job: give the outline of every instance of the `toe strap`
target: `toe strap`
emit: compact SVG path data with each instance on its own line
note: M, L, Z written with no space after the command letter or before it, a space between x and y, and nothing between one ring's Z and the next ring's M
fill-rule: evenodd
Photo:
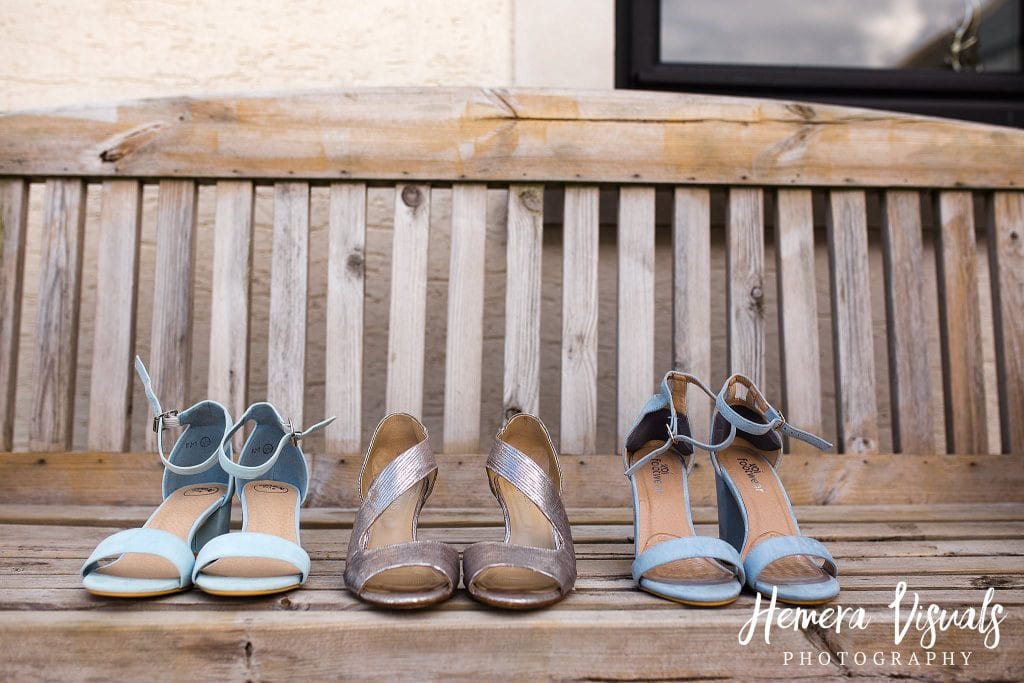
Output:
M575 584L576 574L575 558L567 548L557 549L547 549L500 542L480 542L469 547L464 551L463 559L466 587L472 587L478 576L485 570L496 567L516 567L528 569L549 577L557 582L562 593L567 594Z
M83 565L81 572L83 578L99 568L101 560L120 556L127 553L135 553L158 556L170 562L179 573L179 586L184 586L189 582L195 558L190 545L177 536L169 532L151 528L136 528L118 532L104 539L96 548Z
M192 574L193 582L204 568L217 560L227 558L255 558L284 561L294 566L304 582L308 576L310 568L310 558L304 549L297 544L275 535L252 532L234 532L216 537L204 545L197 556Z
M823 560L822 569L832 577L837 577L838 569L834 559L822 543L812 538L801 536L779 536L766 539L757 544L749 553L744 563L748 584L753 588L757 582L759 576L764 569L774 562L785 557L800 556L810 556Z
M632 565L632 576L635 581L639 581L644 574L657 567L681 560L701 558L710 558L725 564L734 572L741 583L744 581L744 565L734 547L721 539L705 536L691 536L669 540L653 546L638 555Z
M350 552L345 571L345 582L358 593L362 591L366 583L375 576L387 570L413 566L432 568L445 576L453 589L458 585L460 575L458 551L446 544L434 541L413 541L406 543L389 545L373 548L364 548Z

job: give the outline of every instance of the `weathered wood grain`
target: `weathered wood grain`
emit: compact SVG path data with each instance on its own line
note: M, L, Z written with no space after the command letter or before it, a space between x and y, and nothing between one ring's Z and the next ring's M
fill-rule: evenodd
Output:
M133 356L135 344L138 271L141 227L142 193L140 183L130 180L104 181L101 210L97 262L96 301L87 440L87 447L96 450L120 451L129 450L132 409Z
M735 638L750 614L739 607L696 620L690 610L575 610L564 604L562 608L518 615L516 619L492 610L432 612L427 628L422 619L397 618L372 610L297 611L277 610L243 618L237 610L214 612L203 610L96 612L89 610L67 610L57 620L45 612L7 612L0 614L0 638L17 646L3 648L6 670L16 679L37 677L39 656L46 652L45 676L57 681L76 677L146 679L154 674L154 662L165 662L170 648L180 671L197 671L214 679L283 678L321 679L369 677L396 680L422 677L425 665L449 678L488 680L559 678L705 679L726 677L742 660L744 672L764 679L793 678L792 668L784 665L780 652L810 652L816 663L807 673L817 680L841 680L850 672L831 655L841 647L900 654L903 662L921 647L911 637L894 646L891 610L880 606L866 609L867 629L843 637L827 632L812 642L799 628L773 631L772 645L741 647ZM952 652L976 651L969 674L993 680L1012 680L1020 664L1013 647L981 651L976 631L953 629L943 634L942 647ZM869 656L857 674L880 677L917 675L917 668L892 664L888 658L876 665ZM670 647L686 642L669 657L652 658L646 648L623 647L624 632L636 641ZM1005 645L1024 636L1020 620L1006 619L1001 630ZM131 649L122 647L127 633L134 635ZM52 648L52 642L74 643L74 647ZM438 649L438 634L444 634L444 648ZM816 664L820 652L827 664ZM959 666L948 671L963 673Z
M596 186L572 186L566 187L563 229L561 415L560 446L563 453L583 454L596 452L597 416L597 350L599 226L599 191Z
M1024 381L1024 317L1020 316L1024 308L1024 194L997 192L992 196L989 226L989 258L992 287L999 388L999 398L1002 451L1008 453L1024 453Z
M336 183L331 186L329 205L329 241L326 327L328 346L325 362L325 414L339 418L325 434L327 451L343 453L359 453L361 449L363 357L366 215L366 185L361 183Z
M252 240L255 193L251 181L222 181L217 184L212 284L209 360L207 389L210 396L222 402L233 416L240 417L248 405L250 286L253 247Z
M520 412L535 414L539 413L541 272L543 239L543 185L511 185L508 191L506 265L505 330L503 401L503 411L506 418Z
M298 430L304 425L305 360L308 271L310 189L308 183L276 183L274 194L274 209L270 304L270 329L268 339L268 398Z
M941 504L1001 501L1024 503L1024 469L1006 467L1006 459L995 455L965 455L961 457L905 454L864 454L824 459L820 454L792 454L779 474L794 504ZM149 453L31 453L0 454L0 501L7 503L56 504L153 505L159 502L161 467L158 459ZM603 454L563 457L566 504L571 507L631 507L631 495L613 456ZM437 454L444 476L439 478L427 509L477 506L495 510L489 489L479 483L487 454ZM352 484L361 466L361 457L312 454L313 467L308 506L357 506ZM697 463L689 483L693 507L715 505L714 475L710 465ZM893 481L913 481L915 486L893 486Z
M764 249L763 189L734 188L729 190L726 236L727 245L726 249L729 373L743 373L764 390L765 364Z
M197 191L194 181L164 180L159 184L151 343L150 359L146 359L153 386L164 410L180 410L187 407L190 395L191 357L196 219L197 213ZM147 447L155 450L155 435L147 430Z
M655 300L654 296L655 224L655 188L639 187L624 187L620 190L618 229L618 276L617 359L618 390L617 395L617 444L622 443L637 414L651 395L654 385L654 358Z
M465 452L480 448L480 424L482 380L483 308L485 281L485 252L487 187L483 184L456 184L452 191L452 215L447 324L443 443L445 452Z
M776 262L783 404L787 419L801 428L816 434L822 433L822 396L818 324L812 195L810 190L780 190L776 196ZM798 440L788 440L790 452L814 452L813 447Z
M944 397L947 449L951 453L988 451L983 356L977 270L973 199L969 192L941 192L937 198L936 212L940 225L937 254L940 326L943 354Z
M12 448L15 417L15 395L18 364L18 343L20 331L28 204L28 183L20 179L0 179L0 310L4 311L0 318L0 447L8 451Z
M871 308L865 194L861 191L834 191L830 195L828 217L828 236L832 283L831 301L835 360L837 424L839 435L838 450L844 453L875 453L879 449Z
M1024 183L1019 162L1024 155L1024 133L1011 129L858 109L767 100L631 91L580 92L438 87L430 88L341 90L273 97L176 98L6 115L0 119L0 175L56 175L233 178L241 177L450 181L669 183L839 186L1020 188Z
M924 309L922 232L919 193L912 191L890 191L883 194L882 230L886 293L885 297L888 329L893 446L895 451L926 453L935 451L932 409L931 376L929 366L928 337Z
M424 370L427 268L427 253L429 241L430 189L429 185L401 184L395 188L394 232L391 265L391 282L387 372L386 412L405 412L420 418L422 410Z
M72 446L73 406L76 375L78 330L85 216L85 186L81 180L52 179L47 181L41 243L42 265L40 271L36 334L37 359L29 440L30 448L41 451L66 450Z
M677 187L674 192L673 222L672 226L673 286L673 368L710 381L711 363L711 295L710 192L705 188ZM690 426L697 438L704 439L710 422L710 403L698 400L687 404Z

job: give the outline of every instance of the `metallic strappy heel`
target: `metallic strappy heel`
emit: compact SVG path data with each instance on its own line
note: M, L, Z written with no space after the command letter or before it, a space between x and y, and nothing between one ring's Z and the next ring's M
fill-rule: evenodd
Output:
M378 426L365 456L358 484L361 503L352 530L344 575L345 583L349 590L364 601L385 607L404 608L424 607L449 599L460 580L458 551L442 542L416 540L418 515L433 488L438 469L424 426L409 414L395 413L385 417Z
M692 375L671 371L665 375L659 392L649 399L626 437L623 449L623 464L633 492L635 555L631 573L639 588L663 598L689 605L708 607L729 604L737 598L743 586L744 569L738 553L729 543L718 538L697 535L692 524L689 501L688 477L694 465L694 447L705 449L714 448L692 438L687 413L687 387L694 385L710 396L715 396L701 381Z
M710 451L716 474L720 535L740 552L748 586L769 597L776 588L778 600L796 604L818 604L833 599L840 591L836 562L822 543L801 534L786 491L776 473L782 459L782 435L804 441L823 451L833 447L828 441L789 425L781 414L769 404L754 383L745 376L737 374L728 379L716 399L716 411L712 425L712 439L722 442Z
M561 497L561 474L556 453L544 424L533 415L519 414L512 418L499 433L486 465L491 489L503 510L506 527L505 542L486 542L474 544L465 550L463 560L467 589L475 599L492 606L523 609L543 607L561 600L572 590L576 577L576 563L570 527ZM547 473L538 465L537 460L546 463Z

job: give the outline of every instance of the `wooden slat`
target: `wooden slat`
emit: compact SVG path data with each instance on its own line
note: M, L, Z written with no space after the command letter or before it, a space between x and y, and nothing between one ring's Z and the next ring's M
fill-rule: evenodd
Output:
M894 451L901 452L926 453L935 451L928 341L924 307L922 230L919 193L911 191L888 191L883 196L882 227L884 263L886 278L886 304L890 368L890 387Z
M276 183L274 190L274 211L270 306L270 330L268 340L268 397L298 429L303 423L307 298L310 189L308 183Z
M329 344L325 367L325 414L339 418L325 434L327 452L357 454L361 448L363 321L365 269L366 185L361 183L338 183L331 186L329 205L329 242L326 327Z
M388 341L386 408L388 412L402 411L420 418L422 409L425 353L425 317L430 207L430 189L429 185L398 184L395 191L394 233L391 266L390 319Z
M941 652L922 650L916 636L893 645L893 610L880 604L864 610L865 628L837 636L827 628L812 637L799 628L772 629L770 647L759 638L744 648L736 637L751 616L751 605L738 605L698 620L692 610L572 609L574 597L558 607L514 616L477 607L463 611L433 610L428 619L398 618L373 609L292 610L291 598L275 598L275 608L251 616L236 606L218 610L105 610L87 609L62 611L58 619L48 612L18 611L0 613L0 639L19 644L6 652L5 671L15 680L37 679L43 661L45 676L57 681L79 678L143 680L152 677L155 662L167 662L168 647L174 647L174 672L199 671L214 680L245 680L251 678L313 680L319 678L405 680L422 678L424 671L443 671L446 678L472 680L604 679L708 680L734 678L775 680L795 678L793 662L785 662L782 652L807 653L812 662L806 673L818 681L841 681L851 674L878 679L920 677L927 653L942 678L942 652L949 652L959 666L949 672L964 672L961 652L970 654L969 675L984 680L1015 680L1019 672L1019 656L1010 645L1024 636L1024 627L1009 609L1000 629L1003 646L989 651L978 644L982 637L973 629L952 628L941 634ZM661 652L673 651L653 661L648 648L625 647L624 634ZM868 653L859 667L850 664L854 652ZM969 603L977 610L984 593L976 591ZM841 647L849 647L843 665L838 662ZM74 643L74 647L54 648L53 642ZM894 652L901 657L896 665L888 655ZM907 663L912 653L920 665ZM870 654L884 654L876 663Z
M655 318L654 277L655 239L655 193L653 188L625 187L620 190L618 230L618 319L617 336L618 418L617 443L621 443L637 414L651 395L654 385L654 328Z
M803 429L819 435L822 431L822 397L818 324L812 195L810 190L779 190L776 199L776 269L778 281L778 301L784 413L789 421ZM814 448L798 440L788 440L790 452L812 452Z
M132 411L133 356L135 343L138 270L141 223L142 193L139 181L116 180L103 183L97 262L96 302L87 441L88 449L120 451L129 449Z
M999 397L1002 451L1009 453L1024 453L1024 379L1024 317L1020 316L1024 308L1024 194L1019 192L1009 193L998 192L992 197L989 227L989 258L992 286L999 388Z
M208 383L208 393L222 402L236 418L242 415L247 406L249 361L248 357L253 217L255 195L252 183L247 181L221 181L217 185L212 285Z
M12 446L15 417L15 397L17 382L18 358L28 204L28 185L24 180L14 179L0 180L0 309L3 313L0 317L0 448L10 450Z
M1019 159L1024 158L1024 132L1004 128L848 108L770 100L630 91L575 92L571 91L434 87L410 89L338 90L273 97L176 98L8 115L0 119L0 175L42 176L55 175L236 178L373 179L379 180L549 182L794 185L865 187L1022 187Z
M794 505L980 503L995 501L1024 503L1024 468L1008 468L1006 458L998 455L967 455L955 458L932 455L896 454L867 454L826 458L817 453L789 455L780 476ZM0 453L0 501L10 504L59 504L154 505L159 503L162 469L158 460L138 453ZM615 455L606 452L562 458L567 507L633 507L629 487L623 486L621 470L611 464ZM500 513L487 486L480 486L486 453L436 455L443 475L438 480L428 509L483 507ZM362 459L315 454L311 455L316 476L311 486L307 506L356 507L359 503L352 485L359 473ZM695 468L690 479L691 504L695 507L716 505L714 471L706 463ZM914 481L914 487L892 485L903 481Z
M744 373L764 390L765 360L764 262L764 234L763 193L761 189L729 189L726 238L727 294L728 319L729 373Z
M543 185L511 185L508 192L507 242L506 253L505 345L504 354L503 412L506 418L520 412L526 412L536 415L539 411L541 269L543 230Z
M47 180L41 245L42 263L40 271L36 334L37 361L29 442L31 449L43 451L69 449L72 441L74 388L75 390L80 295L85 216L85 186L81 180L55 180Z
M674 194L673 228L673 368L711 381L711 322L710 309L711 303L710 280L711 257L710 236L710 192L704 188L676 187ZM698 399L687 404L690 426L697 438L705 439L710 421L710 405Z
M979 294L978 288L973 200L970 192L943 192L938 197L936 211L940 224L940 242L937 255L940 322L940 334L942 341L946 434L948 451L952 453L986 452L988 448Z
M197 195L195 183L191 181L165 180L159 183L156 237L156 247L150 359L146 359L153 386L164 410L188 408L191 359L193 283ZM155 438L151 431L147 429L148 448L155 449Z
M596 186L572 186L565 188L565 209L563 233L563 281L561 411L560 447L563 453L594 453L596 449L597 417L597 340L598 294L599 208L599 191Z
M444 422L444 448L446 452L474 451L480 447L480 411L483 329L483 314L487 187L483 184L458 184L453 187L450 266L448 294L448 325L447 329Z
M833 191L830 195L828 217L828 235L832 280L831 297L835 362L837 421L840 453L870 453L879 451L871 307L865 194L861 191Z

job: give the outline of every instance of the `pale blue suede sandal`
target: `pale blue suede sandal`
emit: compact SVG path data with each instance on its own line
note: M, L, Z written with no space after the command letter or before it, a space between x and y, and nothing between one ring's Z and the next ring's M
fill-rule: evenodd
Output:
M87 591L96 595L116 597L147 597L177 592L190 587L196 552L212 539L228 532L233 484L230 477L220 466L221 446L232 421L225 407L214 401L202 401L183 411L163 411L151 385L150 379L140 359L136 358L135 365L154 413L153 428L157 435L158 450L165 469L162 482L163 502L141 528L126 530L113 534L100 543L82 567L82 582ZM163 433L166 428L184 427L169 456L164 455Z
M716 413L712 421L712 440L721 442L710 451L716 474L720 536L740 552L748 585L755 591L770 597L774 588L780 601L808 605L828 602L839 594L838 570L835 561L821 542L801 535L790 501L776 471L782 460L782 435L801 440L823 451L833 447L828 441L789 425L780 412L771 406L750 379L738 373L727 380L716 400Z
M694 446L705 449L712 448L692 438L687 416L686 389L693 383L710 396L715 396L700 380L690 375L672 371L665 375L659 392L650 398L626 437L623 452L625 473L631 483L633 492L635 559L632 565L632 576L641 589L661 597L688 605L709 607L729 604L737 598L743 586L744 570L738 553L730 544L718 538L697 535L692 524L688 491L688 476L694 465Z
M331 424L333 417L303 431L295 430L270 403L261 402L251 405L239 420L224 436L220 464L233 477L244 482L238 489L243 519L242 530L217 537L203 547L196 559L191 580L204 592L218 595L237 596L265 595L294 589L307 580L311 560L299 542L299 511L307 492L309 476L305 457L299 446L299 440ZM231 437L249 422L255 423L235 463L228 454Z

